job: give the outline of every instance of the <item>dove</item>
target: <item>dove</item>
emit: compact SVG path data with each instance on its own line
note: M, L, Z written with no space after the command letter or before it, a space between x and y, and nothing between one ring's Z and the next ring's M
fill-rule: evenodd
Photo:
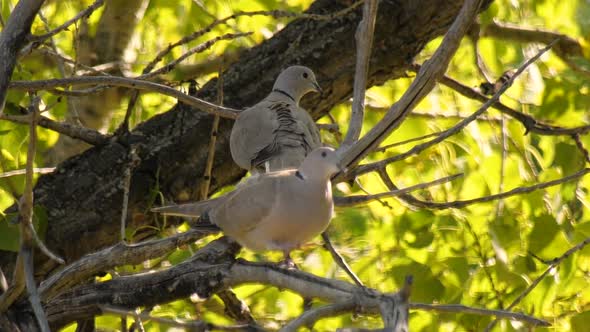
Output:
M280 73L275 82L271 93L257 104L241 112L235 122L230 135L230 151L233 159L241 168L255 172L259 170L274 171L282 169L297 168L309 152L322 145L318 128L308 112L299 106L300 99L309 92L322 92L312 70L303 66L291 66Z
M340 171L338 154L333 148L321 147L314 150L304 159L299 168L266 173L250 177L237 186L235 190L224 195L207 201L160 207L151 210L162 214L189 217L200 217L217 226L226 234L243 246L254 251L282 251L285 258L283 262L290 266L294 266L290 256L290 252L311 240L327 228L333 215L333 200L331 186L331 176Z

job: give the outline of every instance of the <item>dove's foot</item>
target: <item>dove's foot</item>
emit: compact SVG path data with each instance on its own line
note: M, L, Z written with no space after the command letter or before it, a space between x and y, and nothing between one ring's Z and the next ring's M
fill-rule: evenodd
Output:
M298 268L297 266L290 256L291 255L287 252L285 252L284 255L284 260L278 263L279 267L284 268L290 270L298 270Z

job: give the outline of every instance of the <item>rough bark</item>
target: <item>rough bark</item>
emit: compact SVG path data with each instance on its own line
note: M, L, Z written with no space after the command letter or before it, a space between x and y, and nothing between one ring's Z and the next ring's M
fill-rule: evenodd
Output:
M124 170L128 162L129 146L135 146L141 159L139 166L134 169L129 200L128 227L135 227L151 223L153 216L146 213L153 190L158 189L168 198L176 201L197 200L213 117L180 104L168 112L157 116L142 124L128 135L114 139L106 145L95 147L62 163L55 172L41 177L35 189L36 203L45 209L48 219L46 242L49 247L70 262L84 254L95 251L118 241ZM336 104L351 96L355 61L354 33L362 14L358 11L331 21L295 20L272 38L244 53L224 74L224 105L241 108L254 104L268 92L276 75L287 65L299 63L313 68L324 91L323 95L304 100L304 106L318 118ZM421 1L384 1L380 5L374 40L374 48L369 71L369 85L374 85L403 75L413 59L428 41L444 33L461 7L461 3L438 0ZM211 185L211 192L238 180L245 173L234 165L229 154L228 141L231 121L221 121ZM308 11L315 13L333 13L349 5L349 1L317 0ZM43 278L57 266L38 255L36 270L39 278ZM197 97L215 101L216 81L212 80L197 92ZM11 273L14 257L12 253L0 252L0 265L5 273Z
M27 43L31 25L39 9L44 1L42 0L21 0L16 6L12 12L10 17L0 36L0 113L4 108L7 90L17 59L17 55L21 48Z

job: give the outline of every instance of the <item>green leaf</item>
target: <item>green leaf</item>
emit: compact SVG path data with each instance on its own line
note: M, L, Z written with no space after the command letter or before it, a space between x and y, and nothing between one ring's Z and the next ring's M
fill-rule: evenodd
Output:
M570 321L571 325L571 331L574 332L586 332L590 326L590 311L587 311L580 313L573 316Z
M529 235L529 250L533 253L543 258L550 259L554 258L562 254L564 250L570 246L569 243L562 232L560 227L553 216L545 214L538 217L534 217L532 221L534 225L532 232Z
M10 213L3 215L0 219L0 250L18 252L20 245L20 237L19 226L15 222L18 217L18 213Z

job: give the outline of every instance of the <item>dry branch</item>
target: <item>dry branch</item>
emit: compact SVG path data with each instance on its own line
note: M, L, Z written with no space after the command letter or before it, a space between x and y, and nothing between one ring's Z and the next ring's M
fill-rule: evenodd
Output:
M55 79L32 81L16 81L10 82L10 88L19 90L34 91L47 90L59 87L72 86L103 85L125 87L133 89L145 90L158 93L175 98L180 102L193 106L202 111L225 118L234 119L237 117L237 111L233 109L219 106L189 95L177 90L161 84L137 79L112 76L80 76L78 77L72 77L61 79Z
M65 122L59 122L40 115L38 117L38 126L49 129L72 138L78 139L92 145L97 145L104 144L109 140L109 136L88 128ZM22 124L29 124L31 121L32 115L29 114L25 115L12 115L0 114L0 119Z
M416 155L430 147L441 142L447 138L458 133L470 123L476 119L495 103L499 100L500 96L509 88L517 77L531 64L551 48L553 44L551 44L541 50L534 56L529 59L522 65L518 69L489 100L476 111L469 116L458 123L454 126L446 130L435 138L427 142L415 146L408 151L390 158L385 159L378 162L363 165L356 168L353 174L356 176L380 169L395 161L402 160L410 156Z
M32 37L31 40L33 45L40 45L44 41L52 37L62 31L66 30L70 26L76 22L81 19L88 18L90 15L104 4L104 0L96 0L95 2L69 20L64 23L58 27L44 34ZM30 47L36 47L32 46Z
M342 144L345 148L351 145L359 138L361 131L364 118L364 113L365 95L371 50L373 41L373 37L375 22L377 16L378 0L365 0L363 7L363 18L359 24L355 36L357 52L353 91L353 101L349 127L348 131Z
M18 53L25 44L30 33L30 27L36 15L44 1L42 0L20 0L12 11L6 25L2 30L0 34L0 114L2 114L5 104L8 85L16 64Z

